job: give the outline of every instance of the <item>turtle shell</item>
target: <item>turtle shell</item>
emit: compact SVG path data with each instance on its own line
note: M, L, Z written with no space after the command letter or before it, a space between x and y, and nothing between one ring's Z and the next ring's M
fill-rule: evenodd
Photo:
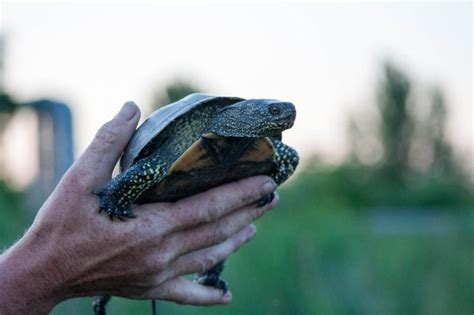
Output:
M146 156L151 152L155 150L154 143L159 143L159 138L163 131L175 120L185 114L213 102L224 102L226 107L244 99L236 97L223 97L213 96L202 93L193 93L178 101L163 107L152 113L141 125L135 132L123 153L120 163L120 167L122 172L126 170L137 160Z
M219 185L251 176L271 173L275 167L275 152L271 141L268 137L256 138L225 137L212 133L207 133L195 141L180 156L175 159L164 178L151 188L140 195L136 202L140 204L143 203L165 201L173 201L202 192ZM151 114L136 131L124 152L121 161L121 171L125 171L136 161L148 155L158 149L164 138L174 136L164 131L177 119L194 110L198 110L203 106L217 104L222 107L231 105L244 99L233 97L218 97L196 92L179 101L166 106Z

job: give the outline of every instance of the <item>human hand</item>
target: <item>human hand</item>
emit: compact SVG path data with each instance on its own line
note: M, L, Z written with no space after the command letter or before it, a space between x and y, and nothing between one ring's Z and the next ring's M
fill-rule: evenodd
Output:
M269 177L258 176L221 186L174 203L158 203L135 206L134 211L138 218L120 222L113 222L105 215L98 214L98 198L92 192L101 187L110 179L114 166L136 127L140 116L138 108L132 103L127 103L116 117L101 128L92 142L81 157L69 170L40 210L32 226L15 245L0 256L0 314L35 313L46 313L63 300L74 297L108 294L136 299L162 299L184 304L195 304L206 305L227 303L231 301L231 294L222 295L222 291L186 280L183 275L205 271L238 249L255 235L255 228L251 223L278 204L278 196L269 204L260 208L256 208L256 201L274 191L277 187Z

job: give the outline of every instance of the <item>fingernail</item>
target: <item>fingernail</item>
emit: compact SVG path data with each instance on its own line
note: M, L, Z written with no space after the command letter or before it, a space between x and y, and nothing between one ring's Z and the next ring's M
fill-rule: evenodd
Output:
M129 101L124 104L119 112L116 117L119 120L123 121L127 121L131 120L134 116L137 110L137 105L136 107L135 103Z
M263 190L264 194L268 194L274 191L277 187L276 183L271 179L266 182L265 182L263 186Z
M231 300L232 296L231 292L229 291L227 291L223 296L223 301L225 302L229 302Z
M253 224L248 227L250 228L247 228L246 240L250 240L254 238L256 234L256 229L255 224L254 226Z

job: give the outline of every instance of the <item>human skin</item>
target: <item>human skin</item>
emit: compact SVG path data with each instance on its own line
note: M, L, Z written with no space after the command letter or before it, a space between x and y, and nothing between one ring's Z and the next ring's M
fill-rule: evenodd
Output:
M173 301L180 304L209 305L230 303L232 297L230 292L224 295L217 289L201 285L185 279L183 275L205 271L234 252L254 237L256 231L253 222L278 204L278 194L270 204L258 208L256 201L277 189L275 184L268 176L257 176L230 183L173 203L157 203L133 206L137 218L124 221L111 221L105 213L98 214L98 197L92 192L104 185L110 179L114 167L137 125L140 115L138 108L129 101L116 116L102 127L84 153L64 176L54 191L39 211L32 225L20 240L0 256L0 314L47 314L59 303L69 298L107 294L135 299L157 299Z

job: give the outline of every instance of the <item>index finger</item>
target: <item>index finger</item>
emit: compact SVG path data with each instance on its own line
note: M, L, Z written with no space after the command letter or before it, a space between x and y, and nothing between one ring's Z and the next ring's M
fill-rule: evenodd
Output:
M274 181L268 176L256 176L223 185L178 201L166 209L160 208L160 216L165 217L169 222L173 222L172 231L182 230L190 227L217 220L218 218L235 210L255 202L261 198L272 193L277 187ZM153 204L144 205L153 212Z

